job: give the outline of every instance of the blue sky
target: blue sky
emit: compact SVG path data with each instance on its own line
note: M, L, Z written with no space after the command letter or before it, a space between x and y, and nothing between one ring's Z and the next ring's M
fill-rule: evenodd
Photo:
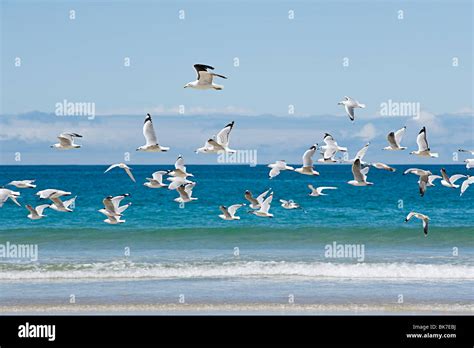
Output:
M254 127L268 127L270 117L271 130L260 130L270 138L259 138L260 143L248 140L250 130L233 138L243 145L251 143L257 149L266 148L261 161L272 160L290 145L273 140L301 135L301 144L295 144L287 160L293 162L299 161L301 149L321 140L321 132L326 131L340 135L338 141L356 149L366 140L383 142L387 132L408 122L395 116L380 116L380 104L389 100L419 103L424 116L411 128L411 142L421 126L427 125L433 148L437 143L447 146L444 137L453 132L453 124L462 125L460 139L452 147L473 146L473 108L472 1L273 1L100 1L2 1L1 100L0 110L1 118L2 163L9 163L11 156L6 149L28 152L55 141L53 135L81 123L81 131L111 137L100 154L83 151L84 156L76 155L75 163L107 163L117 149L111 145L117 123L134 133L124 139L124 146L134 150L140 144L142 116L150 111L156 120L174 117L173 129L161 129L157 131L165 136L179 132L180 118L188 125L191 117L194 131L188 136L190 149L201 146L213 126L218 128L232 119L252 117ZM193 63L205 63L215 66L217 72L229 76L223 91L196 91L183 88L184 84L194 79ZM110 115L100 121L71 120L53 115L55 104L64 100L95 103L97 115ZM345 95L353 96L368 106L358 112L355 125L351 124L337 103ZM12 129L23 117L38 125L33 129L24 129L23 133L33 132L32 136L15 142L11 135ZM42 163L68 163L70 154L52 154L49 147L40 155ZM179 149L183 142L178 134L167 141ZM128 123L112 121L116 115L130 115ZM414 160L398 153L394 161L400 163ZM169 163L178 155L173 152L159 158ZM364 131L371 133L363 141L354 135ZM84 137L83 143L97 144L99 140ZM179 105L185 105L185 115L176 115ZM123 67L124 57L130 57L131 67ZM314 136L306 135L309 123L313 126ZM384 159L385 153L373 152L377 160ZM288 115L288 105L294 105L295 115ZM452 67L453 56L458 58L460 66ZM21 57L21 67L15 67L15 57ZM75 10L76 19L69 19L69 10ZM148 158L139 156L137 163L147 163ZM343 57L349 58L349 66L343 67ZM197 163L216 160L196 158ZM288 19L290 9L294 11L294 19ZM184 10L185 20L179 18L180 10ZM287 135L288 123L294 133ZM399 10L403 11L403 19L398 19ZM241 64L234 66L236 56Z

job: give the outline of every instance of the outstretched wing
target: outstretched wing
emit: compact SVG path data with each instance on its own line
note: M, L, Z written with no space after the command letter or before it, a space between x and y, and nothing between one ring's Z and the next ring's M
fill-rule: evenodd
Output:
M151 115L148 113L145 119L143 127L143 134L145 138L146 142L146 146L157 145L158 141L156 135L153 125Z
M217 134L216 139L217 143L223 146L223 147L227 147L229 143L229 141L230 133L233 127L234 123L234 121L232 121L232 122L228 124Z

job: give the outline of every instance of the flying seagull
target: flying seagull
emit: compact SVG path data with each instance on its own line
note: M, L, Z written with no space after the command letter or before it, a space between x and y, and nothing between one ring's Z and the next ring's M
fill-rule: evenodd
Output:
M460 196L462 196L465 191L466 191L469 186L470 185L474 183L474 176L468 176L466 180L463 181L461 188Z
M448 177L445 167L441 169L441 174L443 179L441 180L441 184L446 187L453 188L459 188L460 186L461 185L456 185L455 182L460 179L466 177L466 175L458 174L453 175L450 177Z
M348 184L355 186L364 186L373 185L373 183L367 181L367 175L370 167L368 166L362 169L361 168L361 164L360 159L356 159L352 165L352 171L354 178L354 180L348 181Z
M169 177L166 179L172 182L168 185L168 189L171 190L175 190L180 186L188 184L192 184L195 183L183 177Z
M169 172L165 171L157 171L152 174L152 178L145 178L149 181L144 183L144 186L146 186L150 188L161 188L169 186L165 184L163 182L163 175L167 174Z
M226 220L240 220L240 217L235 215L237 211L240 207L244 206L246 204L235 204L228 207L222 205L218 207L221 210L222 214L218 215L221 219Z
M269 213L270 206L273 198L273 192L271 192L269 196L260 204L260 208L259 210L255 210L249 211L249 213L262 217L267 217L272 218L273 216L273 214Z
M294 201L292 200L286 200L280 199L281 205L284 209L289 209L289 210L293 209L297 209L300 208L300 205Z
M406 130L406 126L403 127L395 132L391 131L387 136L387 141L388 139L389 146L384 147L383 150L404 150L407 148L400 145L403 136Z
M474 159L467 159L464 161L466 164L466 168L469 169L474 168Z
M133 182L137 182L136 181L131 171L131 168L129 167L124 163L116 163L118 164L113 164L103 173L106 173L112 169L119 167L118 168L124 169L124 170Z
M269 178L272 179L280 174L281 171L289 170L293 172L294 168L290 166L288 166L284 160L280 160L268 165L269 169L270 167L271 169L269 173Z
M82 146L74 143L74 138L82 138L82 135L80 135L76 133L61 133L57 138L59 139L59 143L54 144L49 147L54 148L55 148L63 150L67 150L72 149L79 148Z
M104 199L103 202L105 208L98 210L100 212L105 215L106 215L107 219L103 220L105 222L109 224L118 224L126 222L120 219L123 212L133 203L128 203L120 207L120 202L126 197L131 196L128 194L123 194L115 197L109 196Z
M315 188L313 185L309 184L308 187L311 191L309 194L309 196L315 196L313 197L320 196L324 196L328 194L322 192L325 190L333 190L338 188L336 187L325 187L323 186Z
M208 65L200 64L195 64L194 67L197 73L197 80L187 83L183 88L191 87L189 88L200 89L204 90L207 89L223 90L224 86L213 83L213 78L216 77L227 79L225 76L213 73L207 70L214 70L214 67Z
M396 170L396 169L391 167L386 164L379 162L373 162L375 163L370 163L370 166L374 167L374 168L388 171L393 172L397 171Z
M313 157L316 151L317 147L318 146L314 145L304 152L302 159L303 161L303 166L295 169L295 172L306 175L320 175L318 174L320 173L313 169L313 161L312 157Z
M354 111L355 108L364 108L367 106L364 104L362 104L357 101L351 97L345 96L343 100L338 103L338 105L344 105L345 109L345 110L351 121L354 121L355 118Z
M235 153L237 150L230 149L229 146L230 133L232 130L235 122L233 121L228 124L216 135L212 138L208 139L203 147L199 148L194 152L199 153L203 153L207 154L214 153L223 153L221 152L230 153Z
M9 185L14 186L18 188L34 188L37 186L33 184L36 181L34 180L22 180L20 181L12 181L6 185Z
M184 164L184 159L182 155L179 155L175 163L175 169L171 171L168 172L168 176L169 175L173 177L178 177L185 178L189 176L193 177L193 174L189 173L186 171L186 167Z
M345 152L347 152L347 148L339 146L338 144L330 134L326 133L325 134L323 140L326 145L321 146L320 148L325 151L321 154L323 154L323 158L318 159L318 162L329 162L333 163L337 162L334 157L338 151ZM367 150L366 146L365 148L361 149L363 156Z
M75 197L74 197L63 202L60 198L51 198L51 201L54 203L49 206L49 207L54 210L61 212L70 212L74 211L69 207L74 204L77 197L76 195Z
M420 213L414 212L410 212L405 219L405 222L407 222L413 217L415 217L423 221L423 230L425 237L428 235L428 224L429 220L430 220L428 216Z
M48 204L46 204L40 205L34 208L30 205L27 204L26 206L25 204L26 210L27 208L30 213L26 216L30 219L33 220L38 220L44 217L46 217L46 215L43 215L43 210L51 206Z
M474 150L458 149L458 152L464 152L468 153L472 155L474 155Z
M46 199L59 198L59 197L71 195L71 192L55 189L47 189L39 191L35 194L41 199Z
M195 182L191 182L193 183L188 183L177 187L177 190L179 194L179 197L175 198L174 201L180 203L187 203L193 201L198 200L198 198L192 197L192 191L196 184Z
M143 129L143 134L146 140L146 144L141 146L136 149L136 151L155 152L165 152L171 149L168 147L160 146L153 126L151 115L148 112L144 122Z
M426 134L426 129L424 126L420 131L417 137L416 141L418 146L418 150L410 152L410 154L412 154L423 157L430 157L435 158L439 157L438 153L434 153L430 152L430 150L427 139Z
M245 191L245 192L244 196L246 200L250 202L250 208L255 209L259 209L264 200L267 195L271 190L271 188L262 193L256 198L254 198L252 194L249 190Z
M419 176L419 180L418 180L420 196L423 197L425 193L427 186L433 186L435 185L430 185L428 184L429 180L429 176L433 175L430 171L416 168L408 168L403 174L403 175L412 174Z
M20 193L18 192L3 188L0 188L0 208L3 207L4 203L9 199L11 199L16 205L21 206L21 204L16 199L20 197Z

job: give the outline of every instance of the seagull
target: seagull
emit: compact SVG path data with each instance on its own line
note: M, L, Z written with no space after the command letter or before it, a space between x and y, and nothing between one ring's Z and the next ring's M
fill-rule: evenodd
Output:
M245 206L245 204L235 204L228 207L222 206L224 205L219 206L219 208L223 214L218 215L221 219L226 220L240 220L240 217L235 215L237 211L240 207Z
M146 144L141 146L136 149L136 151L155 152L165 152L171 149L168 147L160 146L153 126L151 115L148 112L144 122L143 129L143 134L146 140Z
M403 175L412 174L419 176L419 180L418 180L420 196L424 196L426 189L427 186L434 186L433 184L429 185L428 182L429 182L429 178L432 174L430 171L416 168L408 168L403 174ZM431 181L433 182L435 178Z
M362 169L361 168L361 164L360 159L356 159L353 164L352 167L352 171L354 178L354 180L348 181L348 184L355 186L364 186L373 185L373 183L371 182L367 182L367 175L370 168L368 166Z
M467 179L463 181L461 188L460 196L462 196L465 191L466 191L469 186L469 185L474 183L474 176L467 176Z
M232 130L235 122L233 121L226 125L217 135L212 138L208 139L203 147L197 149L194 153L207 153L205 154L214 153L219 153L223 152L228 153L236 153L236 150L229 149L229 143L230 133Z
M407 147L402 147L400 144L402 138L406 130L406 126L403 127L395 132L391 132L387 135L387 139L389 143L389 146L383 148L383 150L405 150L406 148Z
M423 229L425 237L428 235L428 224L429 220L430 220L428 216L420 213L414 212L410 212L405 219L405 222L408 222L413 216L423 221Z
M174 177L178 177L185 178L189 176L193 177L193 174L189 173L187 173L186 168L184 164L184 159L182 155L179 155L175 163L175 170L167 172L169 173L167 174Z
M44 217L46 217L46 215L43 215L43 210L51 206L48 204L46 204L40 205L34 208L30 205L29 206L28 204L24 206L29 210L30 214L27 215L28 218L32 220L38 220Z
M39 191L35 194L41 199L44 199L59 198L59 197L71 195L71 192L63 191L64 190L50 189L47 189Z
M18 192L3 188L0 188L0 208L4 206L2 205L10 198L16 205L21 206L21 204L16 199L20 197L20 193Z
M286 200L280 199L281 204L282 202L281 206L286 209L295 209L300 208L300 205L292 200Z
M294 171L301 174L308 175L320 175L318 174L320 173L313 169L313 160L312 158L316 151L318 145L314 145L304 152L302 159L303 161L303 166L300 168L296 168Z
M430 150L427 140L426 135L426 129L424 126L420 131L417 137L416 141L418 146L418 150L410 152L410 154L419 155L417 156L426 157L430 157L435 158L439 157L438 153L431 153Z
M133 182L137 182L136 181L131 171L131 168L129 167L124 163L116 163L118 164L113 164L103 173L106 173L112 169L117 167L125 170L125 171L130 178Z
M196 89L203 89L201 90L209 89L222 90L225 86L214 84L213 82L213 78L216 77L227 79L225 76L213 73L207 70L214 70L214 67L208 65L200 64L195 64L194 67L197 73L197 80L187 83L184 88L190 87Z
M467 159L464 161L466 164L466 168L469 169L474 168L474 159Z
M292 167L287 165L285 161L284 160L280 160L268 165L269 168L272 168L269 173L269 178L272 179L280 174L280 170L281 171L289 170L292 171L295 169Z
M328 194L324 193L323 194L323 190L333 190L338 188L336 187L323 187L325 186L314 188L314 186L310 184L309 183L308 187L311 191L309 195L310 196L316 197L319 196L324 196Z
M6 185L9 185L14 186L18 188L34 188L37 186L33 184L36 181L34 180L22 180L20 181L12 181Z
M388 171L393 172L397 171L396 170L396 169L391 167L386 164L379 162L373 162L375 163L370 163L370 166L374 167L374 168Z
M120 202L126 197L130 196L130 194L123 194L118 196L112 197L113 196L108 196L103 200L104 208L99 210L97 210L108 217L103 221L110 224L115 224L124 223L126 220L120 220L122 213L133 203L128 203L120 207Z
M192 182L194 183L188 183L184 185L177 186L177 190L179 194L179 197L174 199L175 202L182 203L187 203L196 200L198 200L198 198L192 197L192 191L196 184L196 183Z
M318 159L318 162L330 162L334 163L337 162L334 158L337 152L339 151L343 152L347 152L347 148L345 147L340 147L331 135L327 133L325 133L323 140L324 141L326 145L321 146L320 148L325 151L322 153L324 158ZM362 153L362 157L367 149L367 148L366 148L361 149Z
M469 154L474 155L474 150L468 150L462 149L458 149L458 152L462 152L471 153Z
M165 171L157 171L152 174L152 178L145 178L149 181L144 183L144 186L146 186L150 188L161 188L169 186L165 184L163 182L163 175L165 175L169 172Z
M82 138L82 135L80 135L76 133L61 133L57 138L59 139L59 143L54 144L49 147L54 148L55 148L63 150L67 150L72 149L79 148L82 146L74 143L74 138Z
M466 175L458 174L453 175L450 177L449 178L447 174L445 168L441 168L441 173L443 180L441 180L441 184L446 187L453 188L459 188L460 186L461 185L456 185L455 182L460 179L466 177Z
M49 206L49 207L54 210L61 212L72 212L73 210L69 208L72 204L73 205L77 197L76 195L75 197L74 197L63 202L60 198L51 198L51 201L54 203Z
M344 105L346 113L347 113L351 121L354 121L355 117L354 112L354 108L364 108L367 106L364 104L362 104L348 96L345 96L343 100L338 103L338 105Z
M426 185L427 187L434 186L434 181L437 179L442 179L442 176L436 175L428 175L428 181Z
M168 185L168 189L171 190L175 190L180 186L188 184L193 184L194 182L182 177L169 177L166 179L172 182Z
M260 208L259 210L255 210L249 211L249 213L262 217L267 217L272 218L273 216L273 214L269 213L270 206L273 198L273 192L271 192L269 196L260 204Z
M271 188L262 193L256 198L254 198L251 192L247 190L244 196L246 200L250 202L250 208L255 209L259 209L264 200L266 196L271 190Z

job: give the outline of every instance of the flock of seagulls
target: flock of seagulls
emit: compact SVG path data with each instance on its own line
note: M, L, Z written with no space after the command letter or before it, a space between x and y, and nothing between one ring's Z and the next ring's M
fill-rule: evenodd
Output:
M365 144L351 160L344 160L336 157L338 153L347 153L347 147L340 146L331 134L325 132L322 145L314 144L305 151L302 157L302 166L297 168L288 165L285 160L278 160L268 165L269 170L268 179L274 179L285 171L311 176L318 176L319 172L314 167L313 157L318 153L322 158L317 159L317 163L351 163L353 179L346 183L355 186L370 186L375 184L367 179L370 168L392 172L396 169L380 162L365 162L364 158L368 151L370 143ZM181 204L189 203L199 199L192 195L197 182L189 180L195 176L187 171L183 156L179 155L172 170L160 170L153 172L143 185L151 189L165 189L178 192L174 201ZM461 196L474 181L474 176L456 174L449 176L443 167L438 176L426 169L409 168L403 174L413 174L419 177L418 186L420 196L424 196L428 187L434 186L438 178L442 186L453 189L460 189ZM76 197L63 200L65 196L71 196L71 192L55 189L47 189L36 192L40 199L51 201L37 206L25 205L29 219L36 220L46 217L44 213L47 208L62 212L73 212ZM195 150L195 154L210 154L233 153L237 151L230 148L230 138L235 122L233 121L226 125L216 134L206 140L203 146ZM123 199L130 197L129 193L116 196L107 196L102 202L104 207L98 211L106 216L104 222L112 225L124 223L123 214L132 203L120 205ZM196 80L188 83L183 87L204 90L221 90L225 87L214 83L214 78L228 79L222 75L213 73L214 67L203 64L194 64L197 75ZM248 190L244 192L244 198L248 201L249 213L259 217L272 218L270 210L274 192L270 188L256 197ZM143 133L145 144L136 148L137 151L152 152L166 152L171 149L159 143L154 127L151 114L147 113L143 126ZM432 152L427 139L427 130L424 126L419 132L416 139L418 149L408 153L412 155L429 158L438 158L438 153ZM59 142L50 146L59 150L80 149L81 145L75 143L76 139L83 137L79 133L62 133L57 137ZM407 126L387 134L388 145L382 150L393 151L402 151L408 148L401 145ZM355 121L355 109L367 107L353 98L346 96L338 104L343 106L351 121ZM220 205L221 214L217 216L224 220L240 220L236 211L247 204L239 203L228 206ZM18 200L20 193L6 188L0 187L0 208L9 199L20 207ZM428 235L428 225L429 217L419 212L410 212L404 222L408 222L412 217L422 220L424 235ZM123 170L132 181L136 182L132 169L124 163L117 163L109 166L104 173L117 168ZM36 188L35 180L17 180L6 184L21 189ZM328 195L324 191L337 189L337 187L322 186L315 188L311 183L309 196L315 197ZM289 210L302 208L296 201L280 199L281 207ZM466 168L474 168L474 158L465 160ZM474 151L460 149L457 151L474 155ZM462 184L455 183L464 178Z

